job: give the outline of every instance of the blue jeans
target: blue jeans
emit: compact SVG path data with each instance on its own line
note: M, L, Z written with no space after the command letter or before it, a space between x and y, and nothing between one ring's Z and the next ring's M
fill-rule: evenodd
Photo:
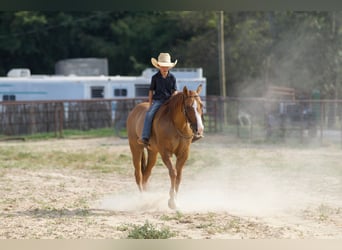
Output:
M142 138L147 140L150 138L152 123L153 119L155 114L164 102L165 101L157 100L153 100L152 104L149 109L146 113L146 116L144 121L144 125L142 133Z

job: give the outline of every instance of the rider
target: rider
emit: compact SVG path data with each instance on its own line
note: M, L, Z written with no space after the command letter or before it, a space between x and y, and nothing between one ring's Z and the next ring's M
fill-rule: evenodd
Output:
M153 66L160 70L152 76L149 90L149 94L148 98L149 102L149 108L146 114L144 125L142 133L142 138L138 138L138 143L148 147L149 143L149 139L150 137L153 118L155 114L161 106L164 103L174 94L177 92L177 87L176 78L169 70L177 64L177 59L175 62L171 62L171 57L169 53L159 53L158 60L154 58L151 58L151 62Z

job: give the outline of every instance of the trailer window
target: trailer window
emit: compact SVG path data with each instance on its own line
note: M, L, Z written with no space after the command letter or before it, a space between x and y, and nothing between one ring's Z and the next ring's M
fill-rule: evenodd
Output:
M97 87L91 87L91 98L104 98L104 87L100 86L95 86Z
M149 89L150 85L148 84L138 84L140 85L135 85L136 97L144 97L148 96L149 92Z
M127 96L127 89L114 89L114 96Z
M15 101L16 100L16 96L14 95L3 95L3 96L2 100L5 101Z

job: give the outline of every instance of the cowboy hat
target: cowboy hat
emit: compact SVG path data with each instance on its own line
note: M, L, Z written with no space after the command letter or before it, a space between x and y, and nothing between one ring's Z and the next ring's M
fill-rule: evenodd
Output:
M158 60L154 58L151 58L151 62L153 65L155 67L159 69L161 67L167 67L172 68L177 64L177 60L175 60L172 64L171 59L171 57L169 53L160 53L158 57Z

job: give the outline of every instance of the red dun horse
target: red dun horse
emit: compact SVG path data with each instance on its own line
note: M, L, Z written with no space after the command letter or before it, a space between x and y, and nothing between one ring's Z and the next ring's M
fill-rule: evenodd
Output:
M168 204L171 209L176 209L176 195L178 191L181 180L183 166L188 158L190 145L195 133L202 135L204 128L202 119L203 111L203 105L199 96L203 85L199 85L196 91L192 91L184 87L182 92L179 92L171 97L157 112L154 117L149 145L147 149L147 159L146 157L143 145L138 144L137 140L141 136L144 122L145 115L149 107L147 102L138 104L129 114L127 120L127 130L129 143L134 165L136 182L140 191L146 190L148 180L151 174L152 169L156 163L158 153L160 154L163 161L169 171L169 175L171 183L170 192L170 198ZM174 166L171 159L174 154L176 157L176 163Z

